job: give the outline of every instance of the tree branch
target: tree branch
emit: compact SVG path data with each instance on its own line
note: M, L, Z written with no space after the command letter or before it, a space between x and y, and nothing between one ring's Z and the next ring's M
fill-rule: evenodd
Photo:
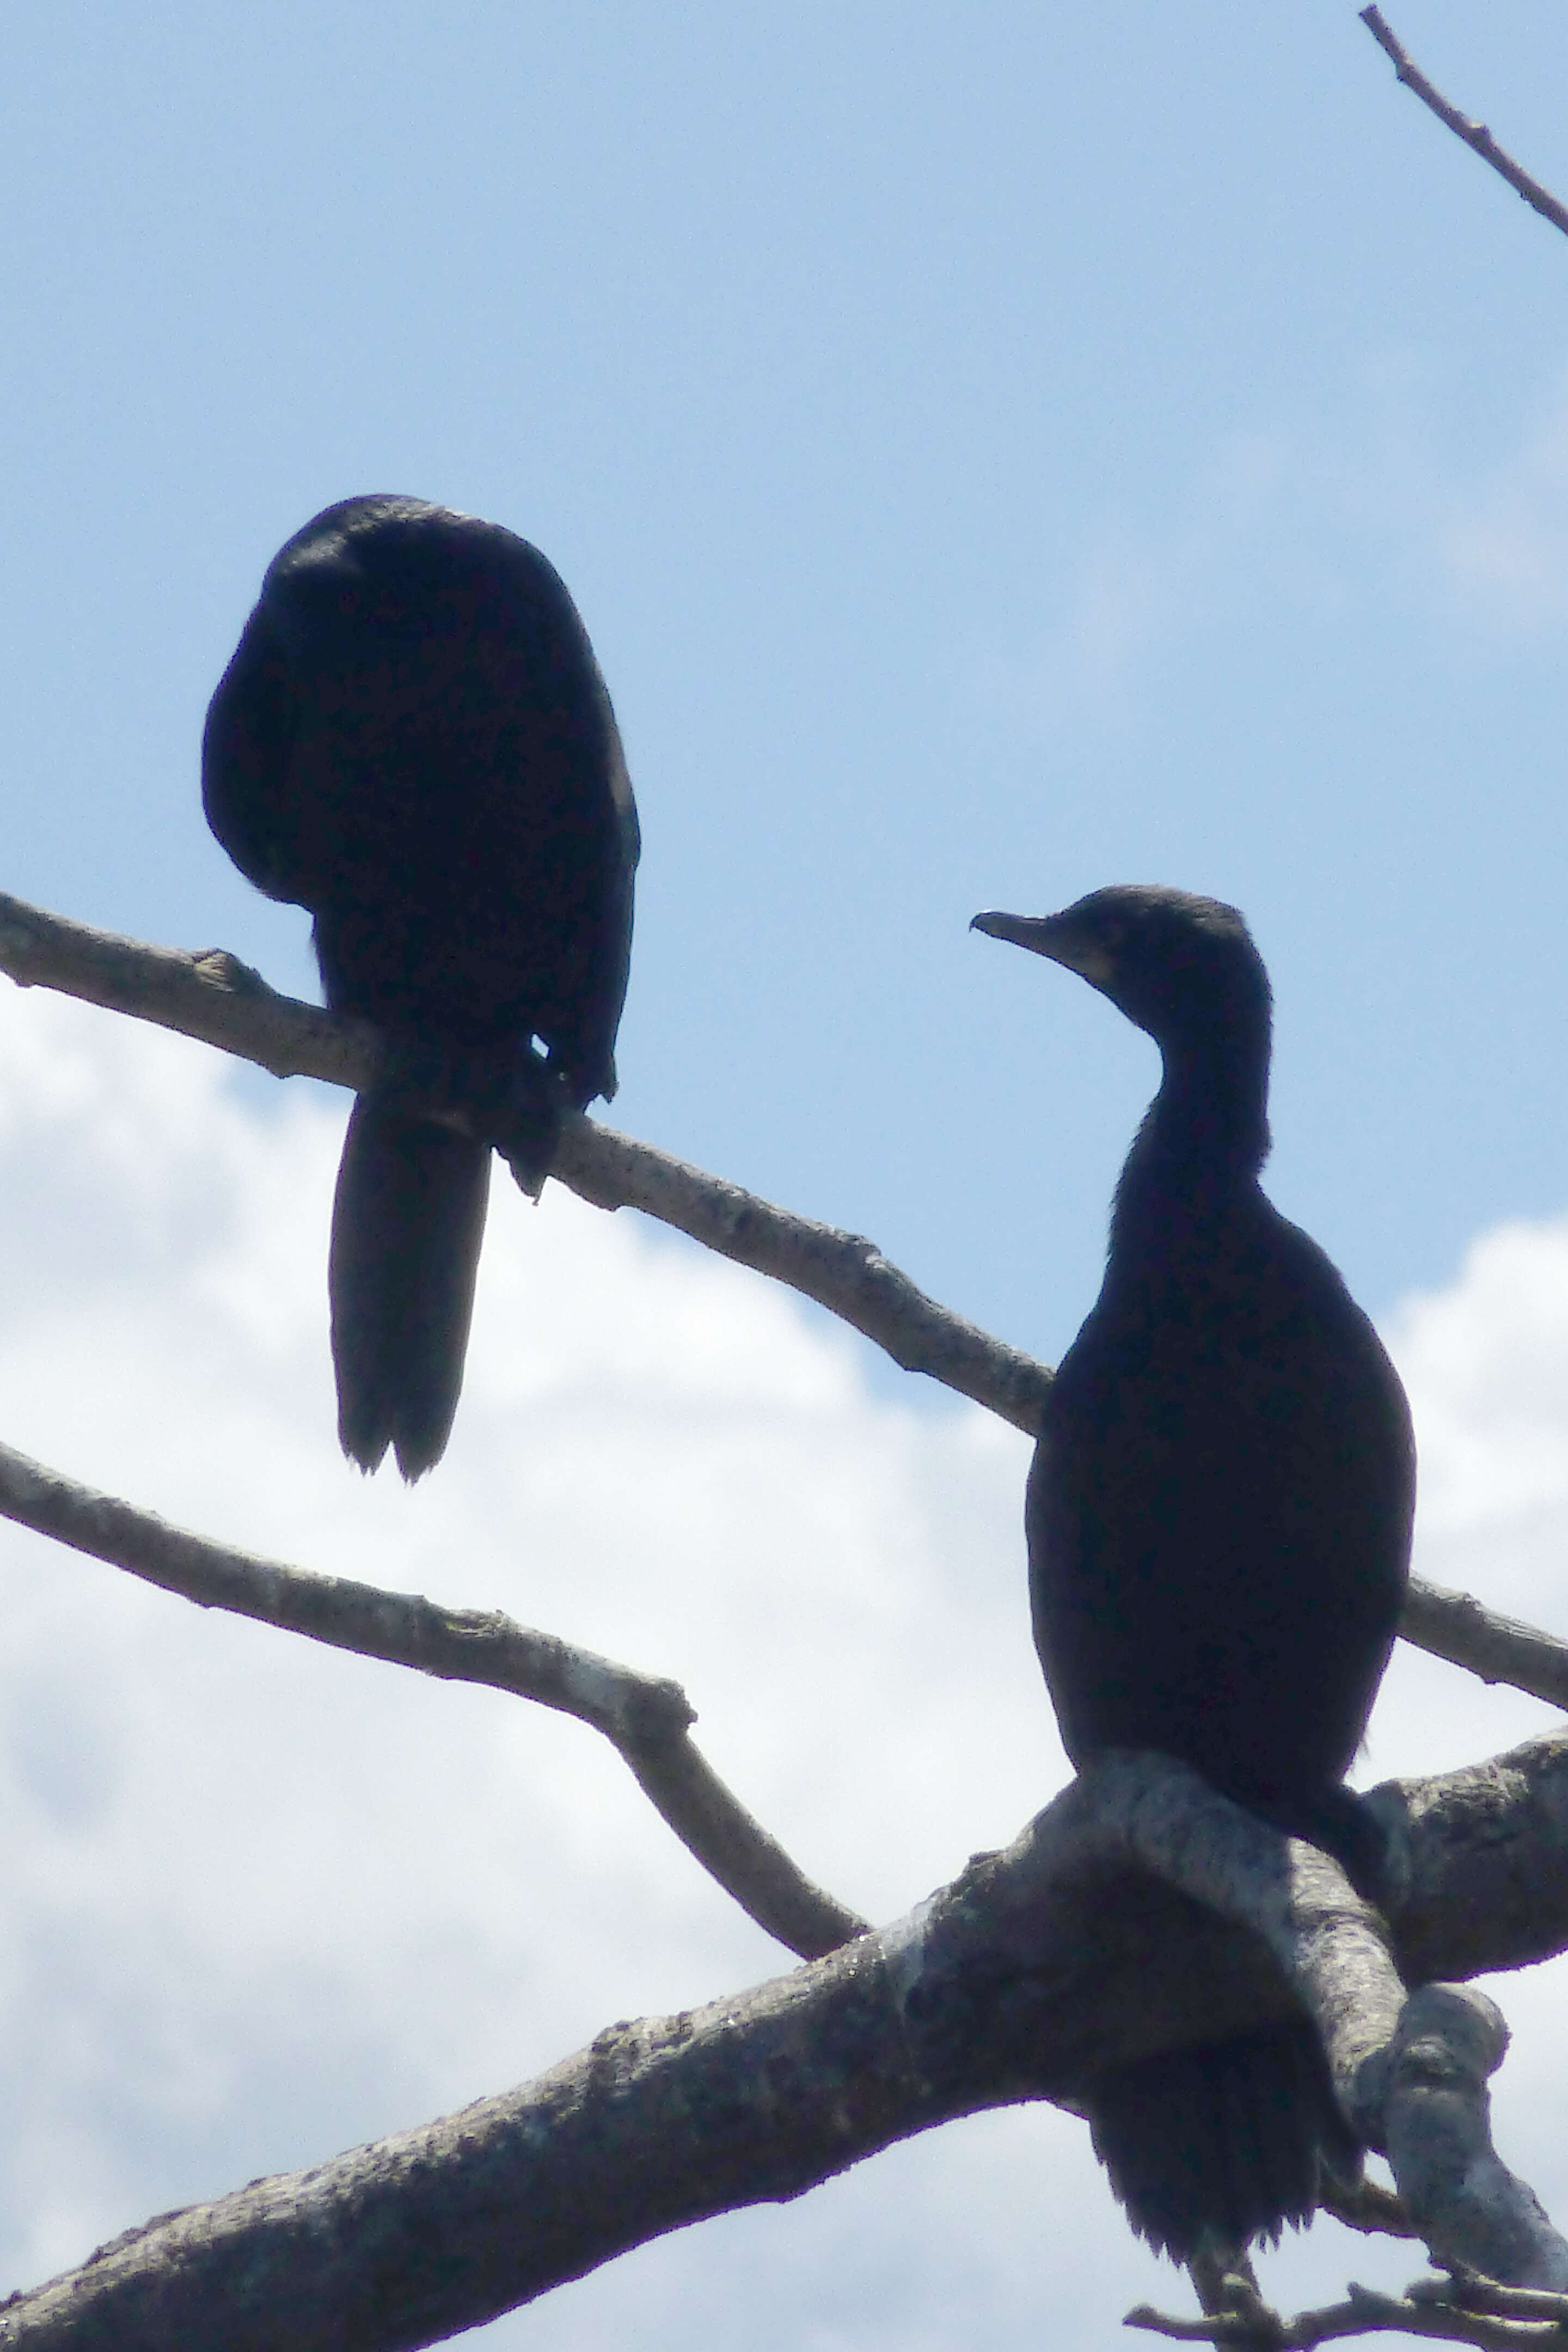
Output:
M1428 2340L1470 2343L1488 2352L1558 2352L1568 2338L1568 2294L1508 2286L1454 2264L1447 2277L1418 2279L1398 2298L1351 2283L1344 2303L1283 2319L1267 2306L1249 2276L1226 2277L1227 2298L1201 2319L1184 2319L1142 2305L1127 2315L1125 2323L1181 2341L1257 2347L1257 2352L1310 2352L1322 2342L1390 2330Z
M342 1648L447 1679L481 1683L573 1716L609 1738L676 1835L753 1919L800 1958L816 1958L866 1930L865 1920L811 1883L719 1779L686 1734L695 1713L677 1682L644 1675L492 1612L457 1610L347 1579L302 1570L219 1545L80 1484L0 1444L0 1515L205 1607L216 1606ZM1503 1679L1553 1701L1568 1697L1568 1647L1493 1613L1470 1597L1414 1583L1403 1629L1407 1638L1492 1680Z
M496 1612L445 1609L425 1599L265 1560L172 1527L160 1517L81 1485L0 1444L0 1515L205 1606L216 1606L327 1643L444 1678L485 1684L575 1717L609 1738L675 1833L753 1919L801 1958L816 1958L866 1930L867 1922L811 1883L726 1788L686 1735L695 1713L677 1682L640 1675ZM1414 1581L1402 1629L1406 1638L1492 1681L1502 1680L1559 1704L1568 1700L1568 1646L1488 1611L1473 1598Z
M1411 1993L1389 2044L1377 2062L1384 2072L1383 2146L1416 2231L1437 2259L1519 2284L1568 2292L1568 2245L1556 2231L1531 2189L1503 2165L1491 2146L1487 2081L1502 2061L1509 2037L1497 2004L1474 1988L1428 1983Z
M700 1863L758 1924L799 1956L811 1959L865 1932L867 1923L812 1883L726 1787L687 1735L695 1714L678 1683L642 1675L494 1612L458 1610L338 1577L315 1574L215 1544L68 1479L0 1445L0 1515L205 1607L217 1607L342 1649L437 1676L500 1689L575 1717L609 1738L671 1829Z
M1523 200L1559 230L1568 235L1568 209L1500 148L1484 124L1467 117L1436 89L1409 56L1374 5L1361 10L1361 18L1393 62L1398 79L1452 131L1501 175Z
M1566 2336L1558 2319L1496 2317L1463 2299L1471 2283L1505 2295L1492 2282L1416 2281L1401 2298L1351 2284L1343 2303L1283 2318L1253 2295L1242 2293L1228 2308L1190 2320L1140 2305L1128 2314L1124 2324L1184 2342L1206 2342L1242 2348L1242 2352L1311 2352L1323 2342L1389 2331L1426 2340L1473 2344L1486 2352L1560 2352ZM1568 2298L1538 2296L1531 2301L1560 2305L1568 2315Z
M1153 1757L1118 1755L1071 1786L1005 1853L984 1856L904 1921L747 1994L668 2020L616 2026L535 2084L299 2174L279 2177L130 2232L75 2273L0 2307L0 2352L74 2352L133 2344L142 2352L221 2342L226 2352L372 2352L425 2345L491 2318L640 2242L721 2210L792 2196L900 2138L977 2109L1043 2095L1072 2104L1100 2066L1178 2039L1210 2039L1290 2011L1294 1984L1329 2031L1332 2068L1370 2136L1388 2140L1394 2168L1444 2176L1462 2209L1474 2141L1415 2127L1420 2101L1473 2084L1497 2039L1468 2037L1471 1997L1452 1994L1405 2015L1375 1921L1331 1864L1226 1803L1183 1768ZM1450 1916L1463 1902L1472 1862L1467 1822L1446 1783L1416 1783L1401 1791L1411 1822L1412 1885L1446 1883ZM1568 1763L1568 1737L1506 1759L1536 1795L1521 1801L1531 1834ZM1363 1974L1393 2025L1381 2046L1341 1996ZM1141 1946L1139 1904L1152 1895L1165 1907L1154 1947ZM1537 1857L1542 1874L1563 1866L1555 1848Z
M1022 1874L1026 1906L1037 1905L1037 1888L1076 1880L1124 1861L1264 1940L1284 1981L1317 2027L1343 2116L1360 2142L1386 2153L1410 2220L1436 2257L1520 2284L1568 2290L1568 2246L1552 2229L1531 2192L1502 2166L1491 2149L1487 2081L1500 2063L1508 2040L1500 2012L1484 1993L1430 1982L1406 1996L1382 1917L1354 1895L1340 1866L1312 1846L1284 1839L1216 1795L1194 1774L1168 1764L1152 1775L1148 1757L1106 1757L1040 1816L1006 1856L1008 1891L1032 1840L1044 1840L1050 1855ZM1017 1932L1016 1949L1039 1937L1037 1913L1027 1906L1015 1922L1006 1893L993 1906L997 1936Z
M1400 1634L1412 1644L1468 1670L1489 1685L1506 1684L1560 1707L1568 1707L1568 1643L1489 1609L1474 1597L1413 1578L1401 1621Z
M1344 2225L1363 2234L1411 2238L1416 2233L1400 2198L1366 2177L1352 2186L1328 2174L1321 2186L1319 2205Z
M637 1673L495 1612L446 1609L425 1599L258 1559L180 1529L0 1445L0 1515L205 1606L216 1606L327 1643L447 1679L482 1683L573 1716L610 1738L678 1838L755 1921L802 1958L816 1958L866 1930L866 1921L810 1882L715 1774L686 1734L695 1714L678 1683ZM1473 1598L1415 1581L1402 1628L1405 1637L1491 1681L1502 1680L1559 1704L1568 1701L1568 1645L1487 1611Z
M1048 1369L929 1298L867 1239L788 1213L650 1147L573 1112L566 1115L552 1175L598 1208L636 1207L725 1256L785 1284L823 1306L883 1349L901 1368L937 1380L1033 1434L1052 1377ZM20 985L40 985L184 1034L281 1076L306 1075L353 1089L366 1087L383 1066L384 1044L374 1025L280 995L226 950L191 952L149 946L70 921L0 893L0 968ZM486 1137L505 1150L504 1137Z
M784 1212L735 1186L582 1116L567 1118L552 1174L584 1200L605 1210L632 1205L726 1256L807 1295L877 1343L900 1366L935 1379L1033 1434L1052 1380L1051 1370L931 1300L865 1239ZM146 945L58 917L0 892L0 969L20 985L39 985L178 1032L283 1076L304 1074L351 1088L369 1084L383 1064L383 1040L373 1024L282 996L226 950L186 951ZM1568 1706L1568 1644L1488 1611L1474 1599L1414 1579L1401 1630L1405 1639L1491 1682L1507 1683L1556 1705Z
M264 1560L189 1533L0 1446L0 1514L204 1606L216 1606L330 1644L444 1678L484 1684L574 1716L610 1738L678 1838L758 1924L803 1958L816 1958L866 1930L866 1922L807 1879L710 1769L686 1733L695 1715L678 1683L639 1674L494 1612L445 1609L425 1599ZM1488 1612L1471 1597L1414 1583L1403 1629L1407 1638L1492 1680L1503 1680L1560 1704L1568 1695L1564 1644Z

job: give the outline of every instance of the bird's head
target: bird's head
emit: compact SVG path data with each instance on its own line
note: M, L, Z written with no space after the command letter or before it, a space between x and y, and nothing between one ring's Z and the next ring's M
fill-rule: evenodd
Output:
M1267 1042L1270 999L1265 969L1241 914L1223 902L1165 887L1127 885L1100 888L1058 914L1032 918L995 911L976 915L971 928L1039 953L1081 975L1165 1049L1201 1049L1207 1041L1258 1032Z

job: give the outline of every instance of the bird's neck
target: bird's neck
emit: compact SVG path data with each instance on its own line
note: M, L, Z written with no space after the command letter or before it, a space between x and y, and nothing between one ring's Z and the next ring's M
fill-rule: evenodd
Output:
M1112 1248L1135 1246L1141 1238L1164 1239L1172 1213L1184 1222L1206 1213L1223 1214L1241 1198L1253 1196L1269 1145L1267 1108L1269 1045L1266 1028L1260 1035L1230 1034L1193 1046L1167 1046L1163 1084L1138 1132L1118 1186L1112 1222Z

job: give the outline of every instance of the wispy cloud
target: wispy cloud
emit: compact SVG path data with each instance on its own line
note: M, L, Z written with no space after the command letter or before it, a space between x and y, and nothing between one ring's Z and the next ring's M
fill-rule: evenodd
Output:
M1563 389L1511 450L1502 454L1496 465L1451 495L1437 542L1455 596L1495 626L1531 633L1560 629L1568 619L1568 389Z
M978 689L994 702L1053 722L1086 711L1110 714L1165 656L1218 630L1245 635L1259 618L1294 616L1310 629L1393 611L1452 638L1530 640L1568 625L1568 383L1531 401L1504 447L1458 452L1444 439L1425 386L1410 368L1371 368L1347 386L1331 417L1270 416L1227 438L1183 479L1161 487L1157 512L1121 501L1089 525L1061 570L1055 610L1034 634L977 661Z
M1289 443L1277 434L1258 431L1230 440L1166 499L1157 521L1122 506L1100 519L1065 565L1056 611L1030 641L990 653L978 663L980 690L994 702L1039 717L1068 716L1078 709L1111 708L1133 685L1142 667L1173 645L1224 617L1233 606L1240 574L1267 557L1273 522L1292 459Z

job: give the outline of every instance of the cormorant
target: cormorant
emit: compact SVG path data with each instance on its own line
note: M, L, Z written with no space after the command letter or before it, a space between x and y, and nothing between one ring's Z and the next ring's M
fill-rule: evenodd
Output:
M1105 888L1047 918L983 913L974 927L1064 964L1106 995L1161 1047L1164 1075L1116 1188L1103 1288L1049 1391L1025 1507L1035 1639L1069 1759L1079 1768L1105 1748L1153 1749L1182 1759L1237 1802L1337 1856L1363 1894L1377 1893L1383 1844L1371 1816L1342 1783L1360 1744L1394 1634L1405 1585L1414 1496L1414 1444L1405 1392L1374 1332L1322 1250L1271 1206L1258 1181L1267 1152L1271 992L1241 914L1219 902L1163 887ZM1305 2021L1219 2044L1173 2050L1098 2077L1089 2099L1096 2147L1136 2231L1184 2261L1202 2244L1237 2247L1316 2209L1320 2162L1354 2163L1315 2032Z
M393 1446L405 1478L418 1478L444 1452L460 1387L489 1187L490 1150L441 1118L441 1102L490 1104L524 1139L512 1162L535 1189L549 1162L560 1112L616 1092L614 1046L627 980L638 825L613 709L583 624L561 579L539 551L501 527L409 497L374 494L335 503L304 526L279 551L207 714L203 757L204 804L211 828L241 871L266 894L309 908L327 1004L379 1024L394 1047L389 1075L355 1101L340 1167L328 1270L342 1446L368 1472Z

